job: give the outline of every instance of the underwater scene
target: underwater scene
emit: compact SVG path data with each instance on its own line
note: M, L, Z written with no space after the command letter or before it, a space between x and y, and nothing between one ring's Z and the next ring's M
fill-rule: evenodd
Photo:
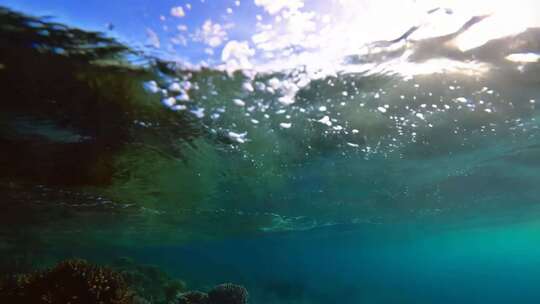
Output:
M0 0L0 303L233 304L540 303L540 2L533 0L156 0L86 0Z

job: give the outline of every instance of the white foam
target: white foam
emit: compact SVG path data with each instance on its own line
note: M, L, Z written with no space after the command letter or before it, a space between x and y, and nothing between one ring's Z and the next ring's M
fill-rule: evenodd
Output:
M227 134L230 139L239 143L244 143L247 141L246 136L247 136L247 132L242 133L238 133L231 131L230 130Z
M175 105L176 103L176 102L175 98L171 97L167 97L169 98L166 98L162 100L162 104L163 104L168 107L170 108L171 107Z
M204 113L205 109L203 108L197 108L190 111L190 112L196 116L198 118L202 118L206 115Z
M318 121L319 123L324 124L328 126L332 126L332 123L329 117L330 116L325 116L319 120Z
M168 88L168 91L174 93L178 93L182 92L182 89L179 83L175 82L173 83L171 83Z
M158 93L161 89L158 85L156 81L152 80L147 82L146 81L143 85L143 88L147 91L151 93Z
M233 101L235 105L243 107L244 105L245 107L245 102L243 100L239 99L234 99Z

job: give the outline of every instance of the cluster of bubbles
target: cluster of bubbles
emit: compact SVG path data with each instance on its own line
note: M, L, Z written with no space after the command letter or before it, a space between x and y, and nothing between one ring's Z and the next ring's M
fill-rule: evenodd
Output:
M538 128L535 122L536 99L534 90L523 94L516 100L509 100L507 95L487 86L489 81L445 75L420 76L407 78L393 77L374 79L369 76L345 75L310 81L300 86L294 78L281 75L241 75L241 82L225 74L203 77L193 77L197 72L189 72L180 77L158 82L150 81L143 84L147 91L160 96L163 105L172 111L188 113L199 119L214 133L223 134L237 145L262 138L250 137L251 130L264 127L264 132L289 132L295 136L300 133L294 127L315 129L318 136L331 139L340 138L336 145L356 149L368 154L384 149L388 153L407 144L439 139L429 136L460 136L463 141L473 133L485 136L499 133L503 130L525 131ZM213 83L217 79L221 84Z
M525 131L538 128L534 117L536 101L540 96L530 87L518 95L504 86L499 78L517 78L516 85L526 79L527 69L535 64L514 63L509 70L507 63L469 60L469 53L446 46L452 43L465 43L458 39L465 34L479 38L469 33L470 28L491 20L496 23L505 20L487 15L480 15L470 18L454 14L454 10L437 8L423 11L421 15L436 20L413 26L400 37L394 40L356 41L339 50L330 44L326 49L316 43L314 33L343 40L340 45L354 38L340 35L335 31L340 23L334 18L344 12L335 12L334 16L318 13L302 1L283 2L256 1L254 5L265 12L257 15L256 30L250 42L232 39L235 26L232 17L234 10L240 10L244 3L235 2L234 9L228 7L224 24L208 20L191 35L185 25L178 27L185 40L206 45L205 51L211 59L221 47L221 63L196 65L183 64L176 77L166 77L143 84L148 92L159 95L163 105L172 111L188 113L201 121L212 133L226 136L233 144L240 145L264 139L260 134L291 134L310 148L314 137L328 139L334 145L367 154L397 151L408 145L423 145L439 141L441 137L459 137L459 144L463 145L472 136L484 136L512 131ZM192 5L173 8L171 14L174 20L184 20L192 9ZM438 22L449 27L451 35L427 34ZM480 48L478 54L483 56L490 53ZM343 8L353 5L343 1ZM166 16L161 20L166 24Z

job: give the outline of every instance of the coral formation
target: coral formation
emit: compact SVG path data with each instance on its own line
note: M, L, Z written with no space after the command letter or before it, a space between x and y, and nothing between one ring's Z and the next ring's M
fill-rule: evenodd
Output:
M176 304L209 304L209 299L207 294L202 292L196 291L192 291L185 293L181 294L175 302L172 303Z
M91 304L99 303L104 304L129 304L133 303L134 294L130 289L120 274L108 268L97 266L80 259L74 259L61 262L51 269L24 275L13 276L0 282L0 303L52 303Z
M176 298L182 291L186 290L186 285L183 281L177 280L173 280L166 283L163 288L164 290L165 298L168 300L172 300Z
M210 303L215 304L247 304L248 300L248 294L247 289L241 286L228 283L226 284L222 284L214 287L208 294L209 299Z
M184 293L179 296L174 304L247 304L249 296L247 290L242 286L228 283L224 284L218 285L211 289L207 294L202 292L196 291L192 291Z
M139 265L127 257L116 260L112 268L98 266L81 259L71 259L63 261L50 269L24 274L8 275L0 280L0 303L7 303L14 304L19 303L54 304L58 303L83 304L227 304L248 304L248 291L242 286L228 283L215 286L207 293L196 291L186 291L186 284L182 281L171 278L157 267L149 265Z
M167 303L174 299L182 292L186 291L186 284L182 281L171 278L168 274L160 270L157 266L149 265L141 265L136 263L131 258L123 257L115 260L112 265L112 268L119 272L123 277L128 285L132 288L137 291L138 295L154 304Z

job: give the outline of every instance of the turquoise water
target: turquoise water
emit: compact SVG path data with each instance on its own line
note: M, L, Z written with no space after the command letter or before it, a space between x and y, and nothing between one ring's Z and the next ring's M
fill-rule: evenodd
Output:
M231 280L247 286L254 301L265 303L451 303L459 302L474 303L497 303L534 303L538 298L537 277L540 269L537 241L538 222L528 221L524 223L508 223L501 225L483 225L465 228L455 228L434 232L422 227L407 225L396 225L391 228L355 227L344 227L328 230L244 239L231 239L215 242L196 243L182 246L131 249L129 254L144 262L153 262L181 277L189 277L194 286L212 285L225 280ZM108 254L118 254L114 251Z
M463 229L430 234L406 227L407 233L392 231L373 231L362 233L357 230L285 237L276 237L263 240L232 241L195 247L196 252L212 252L196 264L203 265L219 265L218 277L222 279L229 277L250 287L253 294L261 297L261 302L324 303L453 303L457 302L476 303L506 303L510 302L533 303L538 297L538 290L534 279L539 273L538 249L534 242L537 224L515 224L502 227L486 227L471 229ZM168 259L164 256L164 260L173 265L175 258ZM191 251L179 256L189 259ZM244 248L243 253L238 253L238 248Z
M219 283L232 282L247 287L252 303L536 303L540 297L537 281L540 276L539 209L540 185L539 126L537 103L540 99L538 28L530 27L512 35L492 39L465 52L448 46L486 17L466 19L450 34L402 42L382 40L369 44L370 52L343 57L337 73L302 65L291 69L253 70L243 67L235 71L223 66L187 66L97 32L77 28L3 8L0 13L0 79L3 90L0 115L0 274L21 274L49 267L64 259L78 257L145 277L131 287L152 303L167 303L149 290L160 289L173 278L183 280L188 289L206 291ZM508 60L511 54L528 54L528 60Z

